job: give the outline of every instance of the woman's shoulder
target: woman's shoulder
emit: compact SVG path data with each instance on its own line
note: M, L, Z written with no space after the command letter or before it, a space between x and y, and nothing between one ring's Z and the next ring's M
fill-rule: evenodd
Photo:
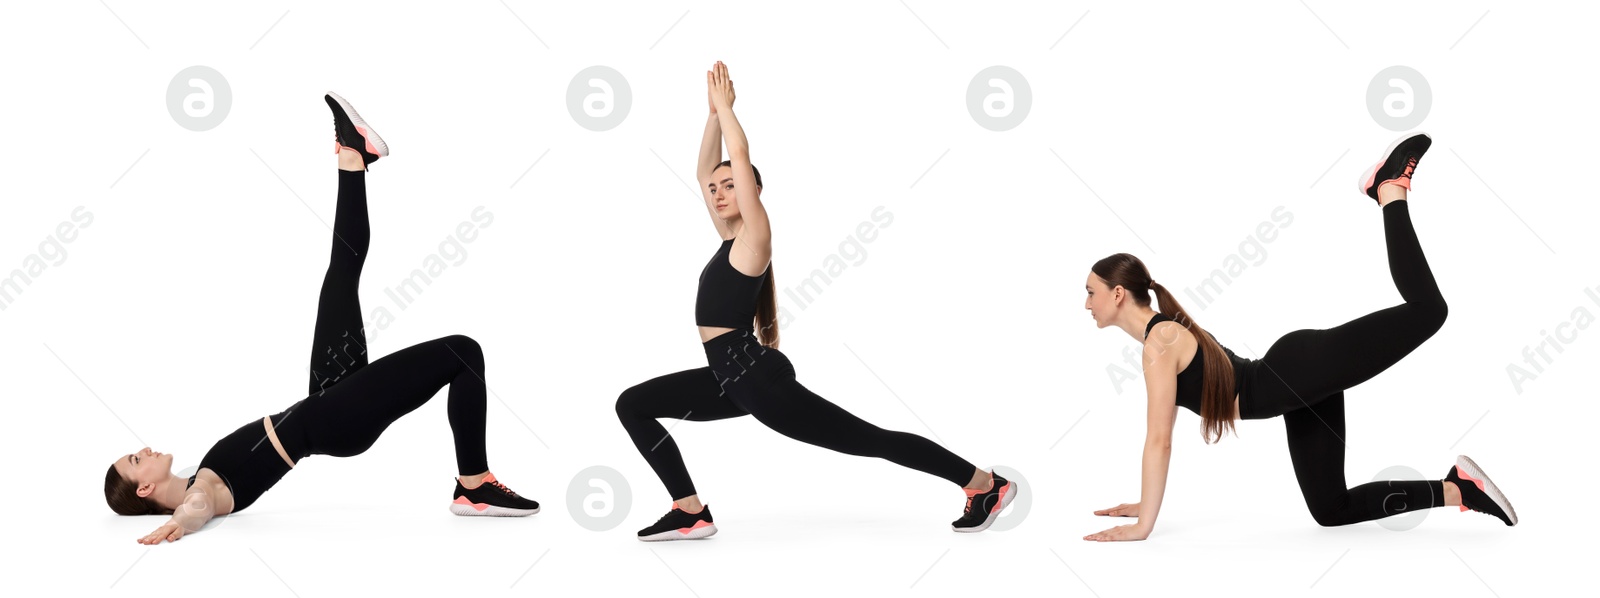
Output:
M1185 348L1198 348L1198 342L1191 331L1169 318L1150 324L1143 346L1147 363L1162 363L1176 367L1181 364L1185 355L1194 353L1194 349L1189 349L1186 353Z
M189 479L189 485L187 489L191 491L198 487L213 498L212 503L220 515L231 512L233 505L233 497L228 483L216 472L208 467L201 467Z

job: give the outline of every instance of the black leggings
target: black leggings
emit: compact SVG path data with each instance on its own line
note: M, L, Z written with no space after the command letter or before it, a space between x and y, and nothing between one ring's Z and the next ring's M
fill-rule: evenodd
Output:
M1425 258L1408 215L1408 201L1393 201L1382 208L1390 273L1404 302L1327 330L1296 330L1275 341L1256 364L1240 400L1243 419L1260 419L1283 415L1292 463L1304 497L1315 521L1327 527L1373 520L1418 509L1444 506L1442 480L1372 482L1347 489L1344 473L1345 439L1344 390L1365 382L1399 361L1442 328L1448 309Z
M389 354L369 364L357 288L370 238L364 172L340 170L338 196L329 266L320 291L311 362L310 394L277 425L279 436L292 436L305 453L345 457L359 454L368 449L391 423L425 403L445 386L449 386L447 412L454 440L459 475L478 475L488 470L486 451L486 389L483 352L477 342L466 336L454 335L423 342Z
M909 433L884 430L857 417L805 388L796 380L793 365L782 352L759 344L751 329L730 331L703 343L709 366L660 376L625 390L616 403L616 413L639 451L676 500L697 494L675 441L656 418L671 418L693 421L709 421L751 415L766 426L790 438L846 454L881 458L964 486L970 482L977 467L928 439Z

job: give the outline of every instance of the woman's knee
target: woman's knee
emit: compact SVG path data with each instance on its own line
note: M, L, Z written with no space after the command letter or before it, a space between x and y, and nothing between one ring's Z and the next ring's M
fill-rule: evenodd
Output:
M1307 507L1312 517L1317 524L1324 527L1334 527L1348 524L1344 515L1344 507L1341 500L1325 500L1317 501L1307 500Z
M1428 303L1426 311L1431 326L1435 332L1441 328L1446 320L1448 313L1448 306L1445 300L1440 297Z
M466 335L456 334L437 339L451 352L462 361L476 370L481 370L484 362L484 355L481 345L474 339Z
M625 420L641 417L646 394L642 388L643 384L639 384L625 389L617 398L614 408L619 419Z

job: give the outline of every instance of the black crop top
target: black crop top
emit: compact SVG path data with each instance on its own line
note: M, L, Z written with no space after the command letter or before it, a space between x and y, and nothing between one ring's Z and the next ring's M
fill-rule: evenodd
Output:
M234 503L232 513L246 508L281 479L291 468L278 452L267 435L261 419L254 419L218 441L201 459L199 468L211 469L229 487ZM285 417L305 400L283 411L269 417L274 424L275 431L287 452L298 461L306 455L299 435L281 425ZM186 489L194 483L196 476L190 476Z
M1201 408L1203 391L1204 351L1197 343L1194 355L1189 365L1178 374L1176 404L1199 415ZM1246 385L1254 366L1255 361L1237 355L1225 346L1221 347L1229 358L1234 370L1234 392L1241 397L1240 411L1244 411L1243 399L1248 395ZM1174 319L1159 312L1148 322L1145 333L1146 337L1157 323ZM1207 332L1215 341L1215 336Z
M748 276L734 268L729 261L729 252L736 239L725 239L701 273L695 305L696 325L741 329L753 328L758 294L770 278L770 265L758 276Z

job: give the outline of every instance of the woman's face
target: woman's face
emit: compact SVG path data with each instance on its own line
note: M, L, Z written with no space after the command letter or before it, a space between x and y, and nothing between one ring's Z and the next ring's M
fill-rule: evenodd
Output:
M714 170L711 177L710 189L713 199L715 209L719 218L726 220L739 217L740 213L735 198L735 191L731 166L721 166ZM756 188L756 197L759 198L759 188Z
M1115 289L1108 287L1106 281L1091 271L1086 281L1086 294L1085 309L1089 310L1098 328L1103 328L1109 325L1113 321L1117 308L1117 295L1124 292L1119 287Z
M125 478L140 484L139 496L147 496L150 489L145 488L147 484L152 486L156 483L166 479L171 475L172 455L153 451L148 446L139 451L125 455L115 463L116 470Z

